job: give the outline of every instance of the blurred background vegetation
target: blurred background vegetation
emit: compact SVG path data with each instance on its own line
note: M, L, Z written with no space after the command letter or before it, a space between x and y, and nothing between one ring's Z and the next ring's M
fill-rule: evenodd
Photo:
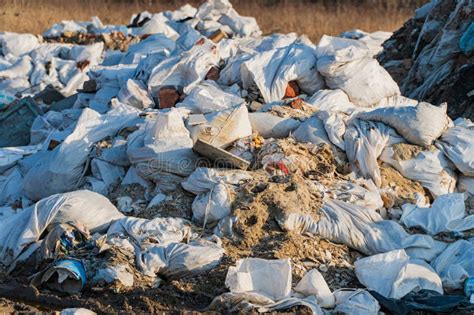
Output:
M313 41L317 41L324 34L335 35L341 32L357 28L366 31L374 31L378 30L393 31L399 28L406 20L412 16L416 8L427 2L427 0L253 0L233 0L233 6L242 15L255 17L264 33L279 32L295 32L308 35ZM145 10L156 13L166 10L174 10L187 3L197 7L204 1L194 0L0 0L0 31L41 33L54 23L64 20L89 20L91 16L97 16L106 24L127 24L132 14Z

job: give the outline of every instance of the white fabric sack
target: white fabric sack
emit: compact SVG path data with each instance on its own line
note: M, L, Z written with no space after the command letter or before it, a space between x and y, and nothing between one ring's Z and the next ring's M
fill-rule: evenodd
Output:
M439 275L443 282L443 286L447 289L463 289L463 284L466 278L470 278L474 276L474 243L464 240L459 240L451 244L435 259L431 263L431 265Z
M32 206L22 211L18 214L0 221L0 265L7 266L15 260L25 247L37 241L42 234L50 224L79 221L92 233L104 231L112 221L124 217L110 202L107 198L93 192L83 190L69 193L53 195L47 198L42 199Z
M142 27L134 28L132 30L132 34L136 36L151 34L163 33L166 36L175 41L180 35L171 27L167 24L168 20L162 13L154 14L153 15L149 21L145 23Z
M261 294L273 300L280 300L289 296L291 292L292 278L290 259L268 260L257 258L245 258L238 260L235 267L229 267L225 282L226 287L233 293L253 292Z
M361 289L340 289L333 292L333 294L336 300L336 306L334 312L345 314L358 315L379 315L380 306L378 302L370 293L365 290Z
M354 182L339 180L333 185L330 188L329 194L335 194L335 199L343 201L352 204L360 206L366 207L372 210L376 210L382 208L384 204L379 190L371 180L358 179Z
M121 88L117 94L117 98L122 102L129 105L139 109L143 109L150 108L154 107L154 103L147 90L145 86L140 81L129 79L126 84L126 85Z
M313 116L306 120L298 126L295 131L291 133L291 137L297 141L301 143L312 143L317 145L326 143L327 144L331 143L325 130L323 122L317 116Z
M38 200L44 197L57 193L65 192L73 190L80 186L80 183L85 164L91 148L94 143L108 136L113 136L120 130L122 126L136 118L138 115L138 110L126 105L121 105L113 109L104 115L100 115L96 112L88 108L84 109L78 121L73 133L68 136L61 144L38 161L36 165L29 170L24 179L25 191L25 196L32 200Z
M392 127L409 142L415 144L422 146L427 146L433 143L436 139L440 137L447 128L450 123L450 119L447 115L447 107L446 102L439 106L435 106L425 102L421 102L416 106L411 106L391 107L379 108L369 112L360 113L357 117L364 120L380 121Z
M156 274L169 280L178 279L194 274L210 270L216 267L219 263L225 251L220 245L209 241L201 240L194 240L187 244L181 243L173 243L165 247L153 246L144 251L141 255L141 259L143 262L143 270L146 275L152 276Z
M20 160L25 156L31 155L37 152L41 149L42 145L33 145L17 147L8 147L0 148L0 173L2 173L16 164Z
M384 220L376 211L363 207L336 200L326 201L321 209L321 218L317 221L310 216L298 213L291 213L285 218L278 219L277 222L283 230L295 232L310 236L319 236L334 242L346 245L368 255L383 253L396 249L405 248L409 253L410 257L423 259L430 261L445 249L446 244L436 241L430 236L417 234L411 235L406 232L403 227L394 221L388 220Z
M135 165L140 176L158 183L166 185L170 181L174 184L163 188L168 189L173 189L182 181L182 176L186 176L192 173L195 168L197 156L192 150L193 142L188 131L185 127L182 114L175 107L168 110L159 112L156 117L146 120L145 124L141 126L139 130L135 132L128 137L128 146L127 153L132 164Z
M239 139L252 135L252 127L247 107L244 103L235 107L207 114L205 116L207 123L189 127L193 141L194 142L200 139L205 141L216 147L224 148Z
M209 192L197 195L192 204L193 220L194 221L199 224L214 223L227 216L231 213L231 204L233 200L231 189L229 186L223 183L217 183Z
M206 80L191 91L191 93L181 102L175 105L178 108L186 108L193 114L204 114L217 111L228 109L245 103L245 100L240 97L222 90L214 81Z
M95 274L92 280L93 283L98 284L103 283L103 282L112 284L113 283L118 283L124 287L133 287L134 281L132 272L128 269L131 269L125 264L119 264L115 265L109 265L103 268L98 270Z
M412 259L406 254L405 250L401 249L360 259L354 263L356 276L361 283L369 289L373 290L388 298L400 299L412 291L418 291L423 289L430 290L443 294L443 289L441 279L435 272L432 267L422 260Z
M467 119L459 118L454 121L455 126L447 130L436 143L437 147L450 159L460 172L467 176L474 176L474 123Z
M325 280L321 274L317 269L313 269L306 273L294 289L293 290L306 296L314 295L317 299L319 305L324 308L333 308L335 304L335 299Z
M381 178L380 171L377 160L387 145L403 142L403 139L391 128L380 122L373 122L356 119L351 122L346 131L344 136L345 144L345 148L348 159L352 164L354 168L359 170L362 175L367 178L371 178L379 188L381 184Z
M260 53L243 63L241 67L241 75L244 89L248 89L253 82L257 85L266 103L280 100L284 97L286 88L290 81L296 81L303 92L311 95L324 87L324 81L316 69L316 65L317 61L314 49L307 39L301 39L289 46Z
M214 186L221 182L223 182L229 185L238 185L243 181L251 179L252 177L248 172L240 170L220 170L213 168L199 167L185 180L181 184L184 189L196 195L206 193L211 190Z
M90 45L74 45L71 49L69 53L69 59L75 60L77 62L89 61L89 67L100 64L103 61L104 42L101 41Z
M356 40L333 37L325 35L321 39L316 49L317 59L317 69L326 78L326 84L332 89L342 89L349 97L350 101L359 106L367 107L371 107L382 99L391 96L401 94L398 86L385 69L370 55L370 51L365 44Z
M0 79L16 79L29 77L33 70L33 66L32 61L30 56L26 55L21 58L20 58L10 67L4 70L0 71ZM8 91L13 92L9 88Z
M40 45L37 37L31 34L22 34L7 32L4 33L0 34L0 47L2 48L2 52L4 56L11 54L15 56L20 56L26 54L30 52Z
M249 114L250 121L253 131L255 131L265 139L272 138L284 138L288 137L291 132L298 128L301 123L297 120L292 118L284 118L276 116L270 113L264 112L254 112Z
M201 45L195 45L188 51L183 52L179 55L172 57L166 59L154 67L148 82L148 86L153 94L157 93L161 87L168 86L183 87L184 94L188 94L203 80L210 69L218 64L219 58L215 47L211 41L206 41Z
M456 176L454 172L451 168L450 163L445 157L443 153L439 150L421 152L416 158L410 160L400 161L393 158L394 152L392 147L388 147L381 153L380 160L392 166L405 177L411 180L420 182L422 186L428 189L435 198L441 195L453 192L456 186Z
M474 228L474 215L466 216L464 200L464 195L460 193L452 193L439 196L433 203L431 207L419 207L415 205L407 204L403 205L403 213L400 220L406 227L420 227L430 235L435 235L442 232L454 231L455 232L460 232Z

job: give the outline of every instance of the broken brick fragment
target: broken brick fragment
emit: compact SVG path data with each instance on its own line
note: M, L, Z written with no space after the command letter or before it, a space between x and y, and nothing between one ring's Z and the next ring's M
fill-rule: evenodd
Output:
M303 100L300 98L298 98L294 100L290 103L290 106L294 109L304 110L303 109Z
M169 87L162 87L158 93L159 107L161 109L174 107L178 101L180 97L179 93L178 92L175 88Z
M285 92L283 99L292 98L293 98L299 95L299 88L296 82L294 81L290 81L287 86Z
M206 80L212 80L216 81L218 80L220 75L220 71L218 67L214 66L208 71L208 72L205 77Z

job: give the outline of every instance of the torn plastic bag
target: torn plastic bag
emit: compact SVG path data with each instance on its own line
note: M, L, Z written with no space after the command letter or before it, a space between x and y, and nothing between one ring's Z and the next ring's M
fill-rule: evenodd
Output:
M94 276L92 280L93 282L98 284L102 282L108 283L112 283L119 282L121 286L126 287L133 287L134 281L133 274L128 270L128 266L125 264L120 264L116 265L108 265L104 268L98 270Z
M229 292L216 297L213 300L207 309L222 312L226 312L235 313L233 312L246 313L256 312L265 313L286 310L298 306L303 306L309 308L314 315L323 315L324 313L317 303L315 296L309 296L303 299L292 297L286 298L277 302L261 294L254 292L249 292L237 293Z
M96 112L88 108L84 109L78 121L73 133L68 136L61 144L52 151L50 151L31 168L25 176L24 182L25 186L25 196L32 200L38 200L44 197L57 193L70 191L80 187L83 176L85 166L89 152L93 144L108 136L113 136L124 126L135 119L138 115L138 111L130 106L120 104L104 115L100 115Z
M195 45L188 51L183 52L179 55L165 59L153 68L148 81L148 86L154 96L162 87L168 86L179 87L183 88L184 93L189 94L200 82L204 80L208 72L212 67L217 65L219 60L218 54L213 43L209 41L205 41L202 45Z
M474 246L473 241L459 240L451 244L436 258L431 263L431 265L442 279L443 285L446 289L462 289L465 279L469 278L474 276Z
M122 217L122 219L117 220L111 224L107 232L108 241L116 237L125 238L129 238L135 242L140 246L143 244L159 245L164 246L174 243L180 242L191 237L192 234L190 222L180 218L156 218L151 220L131 217Z
M39 42L37 37L31 34L22 34L7 32L0 34L0 44L1 50L4 56L11 54L15 56L20 56L26 54L30 52L39 46Z
M271 138L284 138L288 137L291 132L295 130L300 126L301 122L295 119L291 118L285 118L279 117L267 112L252 112L254 113L249 113L249 117L253 130L266 139Z
M333 308L335 304L335 298L328 286L325 280L321 274L317 269L313 269L306 273L294 289L294 291L300 293L305 296L310 296L312 295L316 297L319 305L324 308Z
M335 37L324 35L321 39L316 49L317 60L317 69L324 77L327 85L332 89L341 89L347 94L351 102L359 106L366 107L370 107L379 102L381 99L395 95L400 95L400 91L397 84L391 77L389 73L370 55L370 51L365 44L356 40Z
M16 215L0 221L0 263L7 267L20 254L23 249L32 243L36 242L50 224L63 223L74 221L79 221L92 233L104 231L109 226L110 222L123 217L123 216L107 198L93 192L83 190L62 194L53 195L39 201L35 204L20 212Z
M186 108L193 114L204 114L217 111L228 109L245 103L245 100L240 97L222 90L214 81L206 80L192 90L188 96L182 101L175 106L178 108Z
M422 146L427 146L433 143L436 139L440 137L450 124L450 120L447 114L447 104L444 103L439 106L435 106L425 102L421 102L416 106L411 106L391 107L379 108L369 112L360 113L357 117L364 120L380 121L395 129L399 134L405 138L408 142Z
M346 245L368 255L383 253L396 249L405 248L410 256L414 258L424 259L430 261L443 251L446 246L443 242L436 241L430 236L417 234L411 235L406 232L400 224L390 220L384 220L376 211L363 207L336 200L329 200L322 205L321 212L321 217L317 221L309 215L297 213L290 213L286 217L276 219L281 228L286 231L294 231L301 234L311 236L319 236L334 242Z
M449 162L441 151L437 149L432 149L420 152L415 158L407 160L398 160L395 156L395 152L393 147L388 147L381 153L380 160L390 165L398 171L405 177L411 180L417 181L421 183L423 187L427 188L435 198L441 195L453 192L456 186L456 176Z
M316 66L317 61L313 45L308 39L303 37L289 46L259 53L243 63L241 67L241 75L244 88L247 89L254 83L257 85L266 103L283 99L287 86L290 81L296 81L301 90L310 95L325 87L324 81L317 71Z
M375 315L379 314L380 306L378 302L368 291L361 289L340 289L333 292L336 302L336 306L334 312L345 314L358 315Z
M22 175L18 166L14 166L0 174L0 205L7 205L11 204L20 199L23 194L23 179Z
M126 85L121 88L118 93L117 97L119 101L139 109L153 108L155 104L154 103L152 98L150 97L146 88L140 81L129 79L126 84Z
M187 244L181 243L172 243L165 247L157 246L153 246L148 248L140 254L141 266L142 271L147 275L152 276L156 274L169 280L178 279L213 269L218 266L222 257L225 252L221 245L205 240L201 239L192 241Z
M298 126L295 131L291 132L291 137L297 141L303 143L312 143L318 145L324 143L331 144L323 124L322 120L315 115L305 121Z
M66 259L57 261L42 271L32 276L31 284L37 287L41 286L45 286L51 289L71 294L75 294L80 292L86 283L87 279L86 272L83 264L80 260Z
M447 130L436 143L436 145L447 157L456 167L460 172L467 176L474 176L474 123L467 119L459 118L454 121L455 126Z
M460 232L471 229L474 229L474 215L466 216L464 200L464 195L459 193L452 193L439 196L433 203L431 207L419 207L415 205L407 204L403 205L403 213L400 220L404 225L410 228L415 227L419 227L431 235L435 235L442 232L454 231L455 232Z
M354 263L356 276L361 283L369 289L373 290L386 297L400 299L412 291L418 291L423 289L432 290L443 294L443 289L441 279L435 272L432 267L422 260L410 258L403 249L401 249L360 259Z
M178 109L172 108L167 111L161 111L153 118L147 119L142 126L128 137L127 152L130 161L136 168L139 175L155 182L165 191L174 190L184 177L190 174L194 171L198 157L192 150L193 144L189 131L185 127L182 115Z
M277 301L289 297L291 292L292 279L290 259L268 260L257 258L246 258L238 260L235 267L229 267L225 282L226 287L233 293L255 292L263 295L266 297Z
M404 141L393 129L380 122L374 122L355 119L349 125L344 135L345 148L348 159L352 164L354 168L359 170L362 175L366 178L371 178L379 188L381 184L381 178L380 171L377 160L387 145L392 145Z
M193 220L198 223L203 224L216 222L230 214L231 210L231 204L234 198L234 193L232 185L238 185L241 181L250 179L250 175L242 171L218 171L214 169L206 168L197 168L186 180L181 183L182 187L186 190L191 192L197 195L192 204Z
M232 108L226 109L205 115L207 122L203 124L199 124L195 126L190 126L191 136L194 143L199 139L219 148L224 148L239 139L252 135L252 127L247 107L243 104Z

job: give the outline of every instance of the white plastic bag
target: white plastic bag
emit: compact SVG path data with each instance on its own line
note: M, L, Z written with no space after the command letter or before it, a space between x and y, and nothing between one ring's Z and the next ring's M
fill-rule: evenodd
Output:
M430 235L435 235L442 232L453 231L460 232L474 228L474 215L468 216L466 218L464 199L464 195L459 193L452 193L439 196L433 203L431 207L419 207L409 204L403 205L403 213L400 220L406 227L420 227Z
M443 153L439 150L422 151L413 159L403 161L394 158L394 151L392 147L388 147L381 153L380 160L390 165L400 172L404 177L421 183L423 187L427 188L435 198L441 195L453 192L456 186L456 176L450 165L449 161L445 157Z
M225 282L225 284L232 293L254 292L261 294L273 300L280 300L289 296L291 292L292 277L290 259L268 260L256 258L246 258L238 260L235 267L229 267Z
M372 106L384 98L401 94L398 86L385 69L371 56L371 52L365 44L356 40L333 37L325 35L321 38L316 49L317 59L317 69L326 78L326 84L332 89L341 89L348 95L351 102L359 106L368 107Z
M423 146L427 146L433 143L436 139L440 137L447 128L450 122L447 112L447 107L446 103L439 106L435 106L425 102L421 102L416 106L411 106L391 107L379 108L369 112L360 113L357 117L364 120L370 120L383 122L393 128L402 136L411 143Z
M327 284L325 280L321 274L317 269L313 269L306 273L294 289L295 291L300 293L306 296L314 295L317 299L320 306L324 308L333 308L335 304L335 299Z
M241 75L244 88L248 88L254 83L257 85L266 103L280 100L284 97L287 86L290 81L296 81L301 89L306 93L311 95L324 87L324 81L321 77L316 69L316 63L317 61L314 49L307 39L302 39L286 47L274 49L274 50L259 53L243 63L241 67Z
M435 272L432 267L422 260L414 259L410 259L405 250L401 249L360 259L354 263L356 276L361 283L368 288L377 292L385 297L390 298L400 299L412 291L418 291L423 289L436 291L443 295L442 283L440 278Z
M437 147L450 159L460 172L467 176L474 176L474 123L467 119L459 118L454 121L455 126L447 130L436 143Z

